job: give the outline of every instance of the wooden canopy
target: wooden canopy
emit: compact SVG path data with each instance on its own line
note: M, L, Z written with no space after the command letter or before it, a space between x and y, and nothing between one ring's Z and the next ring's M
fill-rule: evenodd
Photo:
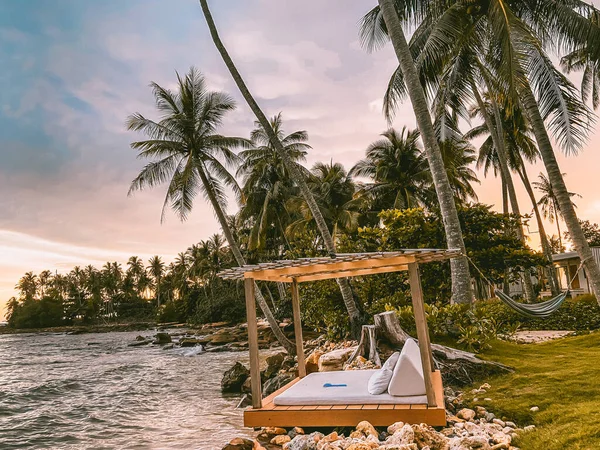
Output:
M404 249L392 252L337 254L331 257L304 258L241 266L223 271L218 274L221 278L229 280L244 280L248 328L248 340L250 356L250 371L253 409L246 411L244 415L245 425L250 427L263 426L343 426L356 425L359 416L375 425L387 425L399 420L407 422L425 422L435 426L445 424L445 413L441 375L434 368L418 267L420 263L446 260L462 255L459 249ZM293 316L299 378L306 376L305 358L302 333L298 284L302 282L396 272L408 270L412 301L423 368L427 400L427 405L382 405L339 405L324 405L313 408L278 407L273 404L274 395L267 397L263 405L259 364L255 293L257 289L255 280L291 283ZM322 415L325 411L336 409L333 415ZM287 390L297 379L276 393Z
M284 260L232 268L219 273L220 278L232 280L241 280L245 278L250 278L257 280L290 283L294 280L298 283L302 282L394 272L408 270L408 263L424 263L449 259L460 255L460 250L426 249L405 249L391 252L355 253L337 254L333 257L302 258L294 260Z

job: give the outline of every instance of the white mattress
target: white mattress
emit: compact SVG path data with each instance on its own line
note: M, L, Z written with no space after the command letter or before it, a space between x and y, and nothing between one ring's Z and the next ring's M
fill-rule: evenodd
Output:
M371 404L427 404L426 395L412 396L393 396L387 393L376 395L368 394L368 380L376 370L356 370L350 371L316 372L307 376L281 394L274 398L274 404L280 406L301 406ZM324 383L339 384L346 384L346 387L323 387Z

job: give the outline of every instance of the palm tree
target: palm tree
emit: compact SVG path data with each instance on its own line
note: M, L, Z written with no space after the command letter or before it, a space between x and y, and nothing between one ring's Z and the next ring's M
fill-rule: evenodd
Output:
M165 265L160 256L156 255L148 260L149 265L147 269L153 281L157 304L157 308L160 308L161 283L165 270Z
M40 297L43 298L46 294L48 287L51 285L52 281L52 274L49 270L45 270L41 272L40 272L38 276L38 280L40 293Z
M287 201L295 194L297 189L293 182L289 171L277 151L271 143L267 134L259 122L255 122L256 127L251 134L252 148L241 152L240 156L243 161L236 174L243 177L243 191L245 202L240 212L240 219L245 220L252 219L252 226L248 244L250 250L264 249L266 244L268 232L285 241L285 230L292 218L285 206ZM306 131L297 131L285 136L283 128L281 112L270 120L270 125L282 143L289 158L299 171L308 176L308 172L301 164L305 159L307 151L311 148L307 143L308 135Z
M200 0L201 7L214 43L238 88L267 135L271 143L278 153L289 172L294 182L298 187L308 206L315 221L327 252L335 258L335 245L324 219L303 175L288 155L283 144L271 126L267 118L250 92L220 38L206 0ZM345 277L337 280L350 319L353 337L359 337L361 326L364 321L359 306L355 300L349 282Z
M327 164L319 162L313 166L308 184L323 216L335 244L337 244L340 232L348 233L356 230L358 226L358 220L361 210L362 198L355 198L356 186L352 178L340 163L333 163ZM300 212L301 218L290 225L288 229L291 234L305 229L312 221L312 214L303 197L296 197L290 200L291 208Z
M394 0L379 0L379 9L376 13L377 28L385 24L385 30L391 39L406 85L406 90L410 98L420 132L422 137L438 200L446 234L447 243L449 248L459 248L466 256L466 251L452 189L448 177L435 130L432 122L428 105L411 52L406 39ZM473 298L468 262L466 257L451 259L453 301L457 303L471 303Z
M130 192L168 182L168 187L163 209L163 218L168 202L182 220L186 219L192 208L194 198L201 192L209 201L237 263L241 266L246 262L229 228L225 214L226 203L225 186L230 187L239 197L241 193L235 179L225 166L237 163L238 158L230 148L248 147L246 139L224 136L216 133L226 113L234 110L235 104L232 98L223 93L208 91L204 78L193 66L184 78L177 75L178 84L176 94L152 82L156 106L163 115L160 121L156 122L137 113L129 116L127 129L144 132L150 139L132 143L132 148L139 151L139 157L153 159L132 182ZM289 351L293 351L294 346L284 335L261 293L257 287L257 301L278 341Z
M568 74L574 71L583 71L581 85L581 92L583 101L587 103L591 99L593 108L597 109L600 104L600 71L599 62L595 57L588 45L580 45L572 51L566 55L561 60L561 65L564 71ZM600 27L600 12L591 4L589 14L589 21L596 27Z
M27 272L24 276L20 278L15 288L20 292L20 298L26 300L33 300L36 298L38 290L38 277L31 272Z
M351 176L368 178L373 181L362 185L361 191L373 200L373 210L379 211L390 208L403 209L421 206L426 206L431 196L431 179L426 159L418 142L420 135L418 130L409 130L404 126L400 132L392 128L381 134L384 138L374 142L367 147L365 159L358 161L351 169L349 173Z
M544 174L540 173L538 177L538 181L532 183L542 195L537 204L541 209L542 215L552 223L555 221L557 226L559 248L564 251L561 234L560 225L560 220L563 216L556 194L550 181ZM569 192L570 198L580 195L575 193ZM567 174L562 174L563 178Z
M405 16L419 27L413 36L413 53L427 73L453 72L446 65L451 62L454 69L466 67L455 52L456 47L488 42L482 48L489 49L485 64L495 75L491 81L497 90L509 98L513 107L521 106L529 120L547 172L555 190L575 247L584 263L595 290L600 293L600 271L592 255L572 205L554 153L545 123L554 134L557 141L567 152L573 152L580 148L587 135L590 114L584 104L578 100L574 86L553 65L543 49L556 47L557 41L562 49L586 45L593 60L600 57L600 29L583 15L581 11L590 10L590 5L580 2L562 2L554 0L509 2L493 0L485 8L460 2L414 2L409 5L417 11ZM379 11L375 10L368 14L368 21L376 43L381 42L387 30L382 26ZM394 82L389 85L397 90L401 83ZM422 34L431 34L435 39L426 39ZM463 72L462 79L469 80ZM533 91L538 93L537 100Z
M549 264L552 265L552 251L535 195L526 169L525 162L533 163L539 158L539 152L531 133L531 128L520 109L510 109L505 105L500 111L501 123L499 127L503 137L496 137L501 139L506 149L507 163L511 171L517 173L521 180L531 201L538 228L542 250ZM495 175L501 173L499 160L493 140L492 134L489 130L488 124L485 120L484 123L473 128L464 136L468 139L474 139L482 136L489 135L480 147L477 168L483 168L486 175L491 168ZM547 270L547 275L551 291L556 296L559 292L558 282L554 269L550 266ZM473 117L480 113L480 107L474 108L471 113ZM491 110L491 106L487 103L483 106ZM503 185L506 183L502 174ZM497 127L493 127L494 132Z

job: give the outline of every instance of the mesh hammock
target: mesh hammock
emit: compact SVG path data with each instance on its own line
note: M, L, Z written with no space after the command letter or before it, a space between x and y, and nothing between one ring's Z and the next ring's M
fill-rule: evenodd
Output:
M488 279L469 257L467 257L473 266L490 286L493 290L498 298L505 304L517 312L524 316L532 318L546 318L553 314L562 304L566 299L570 293L570 289L549 300L540 303L530 304L519 303L512 299L511 297L500 290L495 288L493 283ZM579 266L573 277L569 283L569 288L583 266L585 259Z

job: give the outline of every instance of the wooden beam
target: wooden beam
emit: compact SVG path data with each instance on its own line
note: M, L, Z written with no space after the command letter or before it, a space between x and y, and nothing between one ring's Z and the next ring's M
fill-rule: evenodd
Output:
M260 375L259 356L257 322L255 296L255 284L254 280L250 278L246 278L244 283L245 285L246 310L247 316L249 353L252 401L252 407L259 410L262 406L261 379Z
M428 403L428 405L432 407L436 406L436 395L432 384L433 359L424 306L420 276L419 275L418 264L413 263L409 265L409 277L412 301L418 340L423 368L423 372Z
M282 276L305 275L336 271L360 269L368 269L377 267L399 265L405 265L416 261L416 256L414 253L395 257L359 260L355 261L344 261L328 263L289 267L248 272L243 273L245 278L252 278L257 280L261 280L266 276Z
M299 283L302 282L322 280L327 279L351 277L394 272L404 271L408 270L408 265L395 265L391 266L386 266L374 268L348 270L331 273L325 273L302 276L298 276L296 279Z
M293 315L296 349L298 365L298 373L300 378L306 377L306 367L303 343L303 339L300 309L300 301L298 285L297 281L294 279L291 284L292 292L292 299Z

